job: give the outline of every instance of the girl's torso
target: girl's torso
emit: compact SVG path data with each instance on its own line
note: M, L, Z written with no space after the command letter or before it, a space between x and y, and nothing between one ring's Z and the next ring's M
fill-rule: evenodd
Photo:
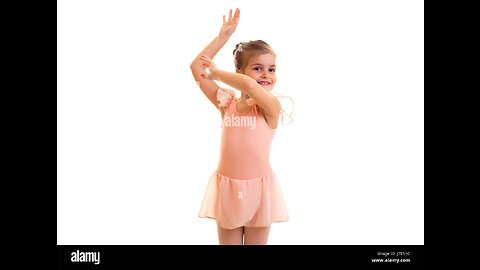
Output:
M238 99L234 96L231 102L228 106L224 108L222 123L222 129L220 153L220 160L218 166L218 172L227 176L238 179L248 179L269 174L271 170L269 159L271 146L275 133L276 129L272 129L267 123L264 115L262 111L255 102L249 109L242 113L238 111Z

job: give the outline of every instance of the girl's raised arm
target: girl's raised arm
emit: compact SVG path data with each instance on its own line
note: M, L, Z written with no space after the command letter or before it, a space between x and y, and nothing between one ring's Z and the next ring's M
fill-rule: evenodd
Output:
M240 16L240 10L237 8L232 19L232 10L230 9L229 17L227 21L224 14L223 19L223 24L219 33L197 56L192 62L190 66L193 75L195 80L203 92L216 108L219 108L218 104L216 99L217 91L219 87L213 80L209 80L201 79L200 74L205 73L206 68L202 63L200 56L205 55L213 59L218 52L226 43L237 27Z

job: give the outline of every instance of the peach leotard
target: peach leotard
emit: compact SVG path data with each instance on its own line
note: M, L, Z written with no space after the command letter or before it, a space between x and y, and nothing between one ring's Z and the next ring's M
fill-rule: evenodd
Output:
M220 226L227 229L232 229L243 226L250 227L261 227L268 226L275 222L281 222L289 220L288 214L278 180L270 165L269 159L271 146L276 130L269 127L257 104L251 99L247 100L247 104L251 105L249 110L243 114L236 110L237 99L233 90L220 88L217 92L218 105L226 109L222 121L222 128L220 154L220 158L217 169L210 177L198 217L215 219Z

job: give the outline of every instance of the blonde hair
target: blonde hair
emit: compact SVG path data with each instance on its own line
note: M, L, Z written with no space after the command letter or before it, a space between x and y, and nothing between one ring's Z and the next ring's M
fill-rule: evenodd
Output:
M249 58L255 55L269 53L277 57L274 51L269 44L261 40L252 40L248 42L242 42L238 43L233 51L235 68L241 71L245 66L248 62Z

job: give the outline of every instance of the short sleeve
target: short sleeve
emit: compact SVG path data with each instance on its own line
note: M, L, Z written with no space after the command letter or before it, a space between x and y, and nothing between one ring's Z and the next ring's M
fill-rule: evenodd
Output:
M220 107L228 107L230 104L235 95L235 93L230 89L219 88L217 91L217 100L219 104Z
M270 93L273 95L277 97L281 105L281 109L280 112L282 125L287 125L293 122L293 118L292 118L294 103L293 99L289 96L284 96L280 94L274 93ZM279 98L287 98L291 101L290 106L286 106L286 104ZM289 121L285 124L286 121L285 120Z

